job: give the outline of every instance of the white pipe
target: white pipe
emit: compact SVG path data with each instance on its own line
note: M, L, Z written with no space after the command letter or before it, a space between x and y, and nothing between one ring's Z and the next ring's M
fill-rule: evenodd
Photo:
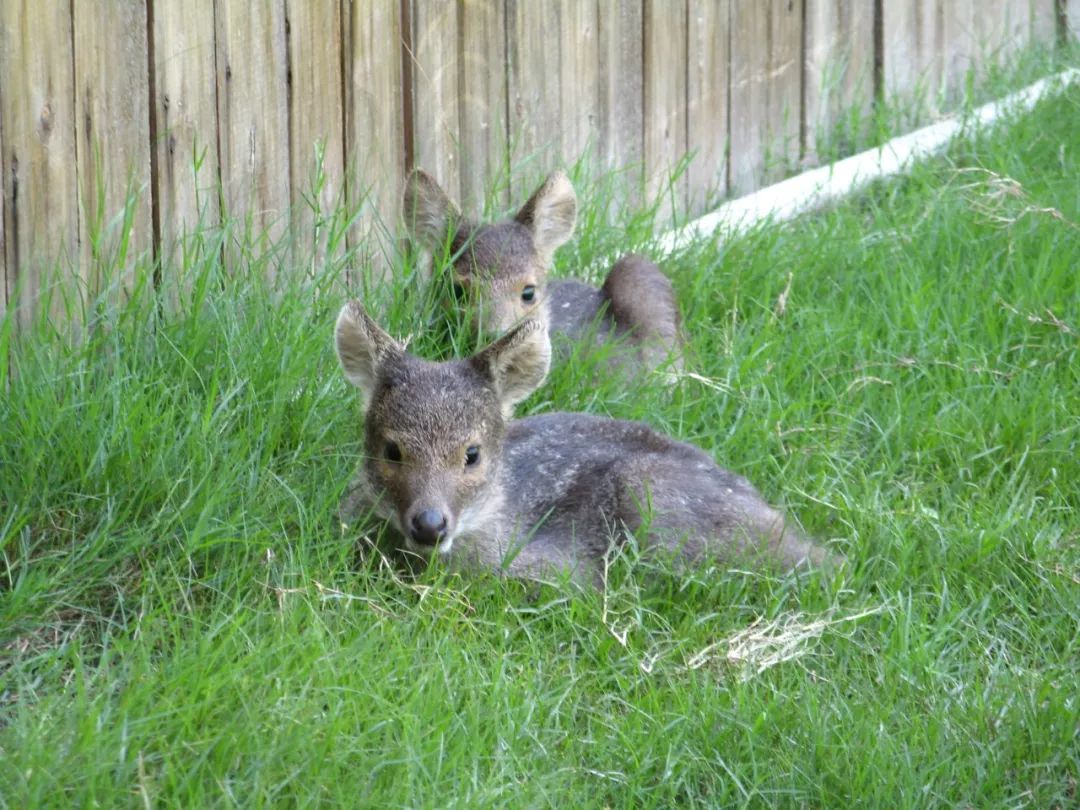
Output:
M1005 113L1016 110L1030 110L1042 98L1059 92L1080 78L1080 70L1071 68L1053 76L1047 77L1002 99L979 107L968 116L951 118L895 138L880 146L828 165L806 172L727 203L682 227L663 234L657 244L660 255L666 255L725 227L730 234L745 230L766 219L781 221L840 198L867 185L877 179L897 174L909 168L914 162L939 152L967 126L993 126Z

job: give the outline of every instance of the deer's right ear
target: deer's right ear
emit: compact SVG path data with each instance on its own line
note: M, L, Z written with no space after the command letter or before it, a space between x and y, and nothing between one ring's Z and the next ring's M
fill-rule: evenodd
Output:
M494 383L499 397L504 418L510 418L515 405L539 387L544 380L550 367L551 345L546 326L535 320L526 320L473 357L470 362Z
M516 221L530 228L536 250L549 258L557 248L570 238L575 228L577 203L573 187L567 175L560 171L554 171L519 211L515 217Z
M456 228L461 219L460 211L432 177L422 170L414 169L406 180L403 198L403 208L406 225L411 235L423 246L433 250L444 246L451 231Z
M359 301L353 300L343 306L337 320L335 330L335 348L346 378L359 389L365 406L371 399L380 369L387 358L403 351L402 347L376 324L367 314Z

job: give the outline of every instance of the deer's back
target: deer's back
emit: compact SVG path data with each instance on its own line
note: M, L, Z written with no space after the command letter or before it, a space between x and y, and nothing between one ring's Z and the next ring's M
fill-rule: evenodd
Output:
M553 337L560 335L575 343L589 337L593 331L595 323L597 335L602 340L611 330L611 320L600 315L605 306L606 298L598 288L574 279L563 279L550 282L548 289L549 305L549 330Z
M614 539L617 543L624 529L635 531L646 525L650 548L664 548L686 559L751 560L787 569L830 561L825 551L805 539L746 479L717 465L710 456L698 448L663 435L643 423L599 418L583 414L559 413L525 418L511 424L504 453L504 480L508 511L516 511L518 531L530 531L541 553L568 555L594 570Z
M576 280L554 281L549 287L549 306L550 328L555 347L562 354L568 354L574 344L586 340L604 341L614 337L624 342L638 362L650 368L658 366L679 347L679 311L671 283L655 263L639 255L630 254L617 261L600 289ZM616 364L623 359L616 355Z
M648 497L676 510L689 528L706 524L722 501L761 500L747 480L716 465L712 458L698 448L662 435L643 423L609 419L574 413L556 413L519 419L510 425L503 456L503 473L508 505L526 524L563 527L573 523L577 535L594 532L608 539L613 520L634 526L642 486L648 489Z

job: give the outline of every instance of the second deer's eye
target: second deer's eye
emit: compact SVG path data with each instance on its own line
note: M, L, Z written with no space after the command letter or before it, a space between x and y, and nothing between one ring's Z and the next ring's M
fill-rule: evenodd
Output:
M533 302L535 295L535 285L528 285L523 288L521 295L522 300L527 303Z
M396 463L402 460L401 452L399 446L394 441L389 441L385 443L384 451L384 455L387 460Z
M473 466L479 461L480 455L480 448L475 445L467 447L465 455L465 462L466 466Z

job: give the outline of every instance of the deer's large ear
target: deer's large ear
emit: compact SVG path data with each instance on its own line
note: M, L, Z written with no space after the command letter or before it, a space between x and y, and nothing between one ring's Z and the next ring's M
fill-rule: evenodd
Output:
M573 233L576 221L576 197L573 187L565 173L558 171L552 173L515 216L516 221L526 226L531 230L535 248L543 255L550 257L555 250L569 239Z
M532 319L524 321L502 337L482 350L469 361L493 382L498 393L504 417L510 419L515 405L539 387L544 380L550 367L551 345L546 325Z
M432 177L421 169L415 169L410 174L406 181L403 197L403 207L405 222L412 236L424 247L434 250L444 246L451 231L455 231L461 221L460 211Z
M352 300L345 304L339 314L335 329L335 348L346 378L358 388L365 406L370 402L381 367L388 358L401 353L404 349L370 318L358 300Z

